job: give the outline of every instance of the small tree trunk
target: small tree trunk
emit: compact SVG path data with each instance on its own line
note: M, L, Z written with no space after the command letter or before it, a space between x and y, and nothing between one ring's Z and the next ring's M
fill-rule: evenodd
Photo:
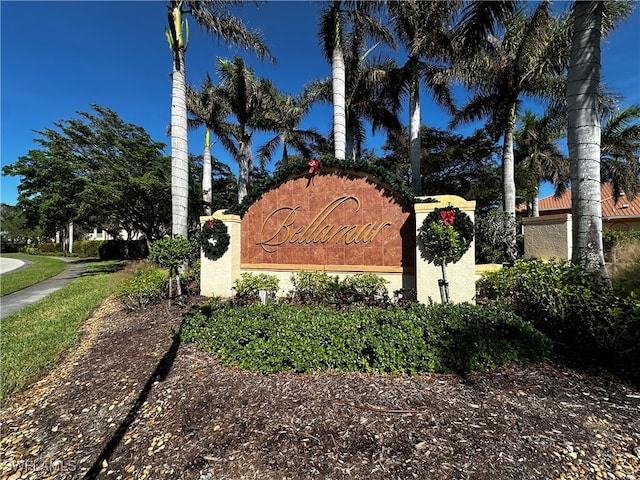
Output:
M446 270L446 263L442 263L441 267L443 278L439 282L440 291L441 297L442 304L449 303L450 298L449 291L449 285Z

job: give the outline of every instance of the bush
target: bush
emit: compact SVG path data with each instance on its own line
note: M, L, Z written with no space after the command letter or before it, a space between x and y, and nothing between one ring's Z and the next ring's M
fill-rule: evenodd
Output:
M73 245L73 249L75 254L82 258L99 257L99 248L103 241L99 240L86 240L82 241L75 241Z
M542 358L547 350L547 341L544 336L504 307L497 305L482 307L469 304L427 306L414 304L406 308L347 308L339 311L320 305L302 307L290 304L255 304L238 307L218 299L212 299L187 316L181 332L181 339L186 342L194 342L201 348L215 355L224 363L268 373L287 371L305 372L330 370L419 374L432 371L441 372L481 370L515 362L525 362Z
M234 304L239 305L255 302L259 300L259 290L277 291L279 287L279 281L276 276L260 273L262 274L242 273L239 278L235 280L233 288L236 292L234 298Z
M63 252L62 245L61 243L41 242L39 242L37 247L40 252L44 254L54 253L58 253L59 254Z
M133 277L120 283L116 292L116 298L129 310L145 309L149 306L161 302L166 291L168 279L167 271L159 269L138 269Z
M355 305L384 307L390 303L386 285L390 282L379 276L371 273L360 273L347 276L341 281L338 276L331 276L324 272L315 272L301 271L292 275L291 279L293 287L288 296L289 300L294 303L305 305L319 304L332 305L340 308Z
M103 241L99 248L98 254L99 254L101 260L137 260L146 259L148 255L148 245L146 240L131 240L116 239L112 240Z
M512 263L519 254L517 245L521 242L520 236L514 237L514 233L517 229L517 220L507 213L500 213L493 211L489 213L478 215L475 220L476 263Z
M490 273L477 282L479 298L509 303L518 315L527 320L557 343L565 345L586 357L591 357L611 366L622 365L630 369L640 367L640 301L637 294L620 292L599 281L579 266L566 261L555 260L547 262L536 259L516 261L514 266Z

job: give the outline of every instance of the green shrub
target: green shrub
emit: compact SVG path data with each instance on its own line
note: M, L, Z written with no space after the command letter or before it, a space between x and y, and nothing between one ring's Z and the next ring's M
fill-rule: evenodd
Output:
M99 248L103 241L99 240L85 240L83 241L75 241L73 245L73 250L79 257L84 258L95 257L99 257Z
M129 310L144 309L153 304L159 303L163 299L166 292L168 278L166 270L156 269L138 269L133 277L120 283L116 292L116 298Z
M262 273L260 274L254 274L246 272L241 274L239 278L235 280L233 288L235 291L234 304L238 305L256 302L259 300L259 291L264 290L276 292L279 288L279 279L275 276Z
M40 250L38 248L34 247L28 247L25 249L25 253L29 255L38 255L40 254Z
M414 304L406 308L352 308L337 310L320 305L300 306L284 303L262 305L254 304L238 307L218 299L212 299L187 316L181 332L182 341L195 343L201 348L215 355L224 363L268 373L287 371L303 372L327 370L402 373L415 374L432 371L442 372L480 370L515 362L524 362L543 358L548 342L542 334L500 305L482 307L469 304L433 306Z
M386 285L390 282L379 276L371 273L360 273L348 276L341 280L336 276L330 276L325 272L313 271L315 272L299 271L291 276L292 288L288 295L289 300L294 303L306 305L318 304L331 305L342 307L354 305L385 307L390 301Z
M553 260L548 262L536 260L518 260L513 266L490 273L477 282L478 297L509 303L518 315L530 322L553 340L583 354L611 365L615 363L640 366L640 303L638 294L619 292L599 281L579 266L566 261Z
M314 271L303 271L295 272L291 277L292 289L289 293L289 298L294 301L302 304L325 303L335 303L335 294L339 285L339 276L329 276L326 272Z
M48 254L49 253L62 253L62 244L58 243L44 242L40 242L37 246L38 250L42 253Z
M116 239L112 240L103 241L99 248L99 255L101 260L140 260L148 257L148 245L146 240L131 240Z

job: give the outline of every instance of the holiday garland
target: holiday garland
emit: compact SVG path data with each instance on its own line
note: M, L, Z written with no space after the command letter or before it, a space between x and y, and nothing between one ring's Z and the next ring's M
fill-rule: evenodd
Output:
M467 214L455 207L446 207L444 208L436 208L433 212L429 213L418 230L418 236L422 242L427 259L438 265L458 262L469 248L474 238L474 224Z
M205 221L202 226L199 237L199 243L206 257L211 260L218 260L227 251L230 241L230 237L226 225L220 220L213 219Z

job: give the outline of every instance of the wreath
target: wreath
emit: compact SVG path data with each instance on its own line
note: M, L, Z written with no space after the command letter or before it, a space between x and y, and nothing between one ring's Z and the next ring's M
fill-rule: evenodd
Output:
M474 238L474 224L468 215L455 207L436 208L435 210L427 215L418 231L418 235L424 248L423 253L428 260L432 261L437 265L458 262L469 248Z
M199 237L199 244L207 258L214 261L222 257L227 250L230 242L230 238L227 227L222 221L213 219L215 220L207 220L202 226Z

